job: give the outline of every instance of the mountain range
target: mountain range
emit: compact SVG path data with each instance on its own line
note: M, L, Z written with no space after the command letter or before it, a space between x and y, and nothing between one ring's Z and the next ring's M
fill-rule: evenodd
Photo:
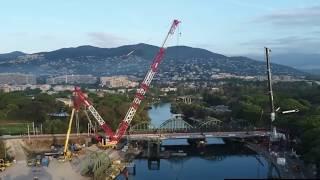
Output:
M116 48L101 48L87 45L73 48L64 48L53 51L28 54L17 51L6 54L0 54L0 72L11 72L32 73L38 75L47 75L78 74L90 74L98 76L113 75L133 75L141 77L145 74L159 48L159 47L142 43L138 44L121 46ZM237 75L265 75L266 69L266 63L261 61L257 61L249 58L240 56L236 57L230 57L203 49L184 46L174 46L167 49L164 60L160 67L160 76L190 77L194 77L202 79L207 78L216 73L229 73ZM305 76L306 73L287 66L276 64L272 64L272 68L273 74L280 75Z
M309 72L313 74L320 74L320 54L312 53L306 54L308 53L297 53L293 52L291 53L272 53L271 56L271 62L288 66L295 68L302 71ZM249 57L259 60L263 60L265 59L263 55L246 55Z

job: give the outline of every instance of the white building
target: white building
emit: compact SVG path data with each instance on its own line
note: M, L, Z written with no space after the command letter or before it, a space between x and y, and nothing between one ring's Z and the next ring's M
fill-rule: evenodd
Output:
M129 88L136 87L140 84L139 83L129 80L130 79L126 76L112 76L108 77L100 77L100 82L102 87L107 86L105 87L113 88L117 88L122 87Z
M55 92L64 91L73 91L74 90L74 86L66 85L57 85L53 87L53 89Z
M97 82L97 77L95 77L91 75L63 75L65 76L60 76L48 78L47 80L47 84L93 84Z
M167 88L161 88L160 91L165 92L176 92L177 90L177 88L165 87Z

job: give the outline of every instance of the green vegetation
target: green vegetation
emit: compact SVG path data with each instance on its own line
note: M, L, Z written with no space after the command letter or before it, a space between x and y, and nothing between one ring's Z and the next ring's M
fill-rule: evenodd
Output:
M64 108L65 108L63 104L56 101L54 96L49 95L41 93L39 89L33 90L28 89L28 90L20 92L14 92L6 93L0 92L0 121L1 127L0 129L3 134L10 134L14 135L19 134L27 134L27 123L33 122L37 125L42 124L50 119L47 113L57 112ZM30 128L32 127L30 124Z
M27 131L28 123L2 123L0 127L0 130L1 134L5 134L16 135L26 134L28 130ZM29 123L29 127L32 128L32 123Z
M18 92L4 93L0 92L0 122L7 121L26 122L26 121L38 123L42 123L48 118L47 113L55 112L59 111L63 107L64 107L62 103L58 103L53 96L52 96L35 91L25 91L23 92Z
M184 114L185 117L188 118L192 117L199 118L199 119L204 118L209 115L209 112L206 111L203 106L196 104L192 104L190 105L182 103L175 103L177 104L172 104L171 111L171 112L176 113L180 113Z
M43 128L43 133L65 133L68 125L69 117L65 118L51 117L47 114L67 111L70 115L71 109L63 104L62 102L56 101L56 98L67 98L71 96L71 92L62 92L52 95L42 93L38 90L29 90L21 92L14 92L6 93L0 92L0 125L1 123L0 131L4 134L27 134L27 123L29 123L30 131L32 131L32 123L33 121L39 132L41 124ZM130 96L117 94L107 94L103 97L99 97L93 93L89 93L89 99L93 102L96 109L108 124L115 130L127 111L134 94L130 94ZM144 110L145 102L143 102L134 119L133 124L140 121L148 121L149 119L146 110ZM87 132L87 126L88 120L82 110L79 112L80 132ZM73 123L73 132L75 132L75 123ZM95 120L92 116L91 120Z

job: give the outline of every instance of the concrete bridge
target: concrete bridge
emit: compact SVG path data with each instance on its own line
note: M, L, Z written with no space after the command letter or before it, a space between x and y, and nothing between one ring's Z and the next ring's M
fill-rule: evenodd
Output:
M203 132L205 133L197 132L183 132L175 133L177 132L157 133L149 133L129 134L125 135L124 138L128 138L133 140L154 139L190 139L207 138L211 137L222 138L241 138L260 137L264 137L269 136L270 133L265 131L236 131L224 132L220 131L222 132ZM43 134L41 135L30 135L30 140L31 139L51 139L49 138L65 139L66 135L67 134ZM27 136L20 136L2 135L4 136L0 136L0 139L4 140L9 139L28 139L29 137ZM70 137L72 139L83 138L87 138L92 136L86 133L82 133L80 134L71 134Z
M230 131L232 132L209 132L201 133L197 132L191 133L185 132L187 133L173 133L175 132L170 133L152 134L153 133L145 134L144 133L138 134L134 134L126 135L125 138L127 138L131 140L140 140L155 139L159 139L163 140L168 139L191 139L210 138L214 138L212 137L219 138L248 138L261 137L265 137L269 136L270 133L265 131L240 131L234 132Z
M123 137L133 140L162 139L195 139L211 137L224 138L241 138L260 137L269 136L269 132L263 131L245 131L241 130L233 131L235 130L226 129L222 127L222 121L212 117L205 118L203 121L194 121L192 125L185 121L183 119L181 114L175 114L172 118L165 121L158 127L154 125L149 121L145 122L141 122L130 127L128 134ZM66 134L40 134L42 135L19 136L12 136L8 135L0 136L0 139L24 139L28 138L37 139L50 139L54 138L59 139L65 139ZM88 138L93 136L87 133L82 133L78 134L71 134L70 137L71 139L84 138Z

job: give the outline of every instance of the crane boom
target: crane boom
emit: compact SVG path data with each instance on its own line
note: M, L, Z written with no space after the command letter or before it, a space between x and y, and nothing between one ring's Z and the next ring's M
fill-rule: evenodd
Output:
M77 97L75 102L80 103L76 101L79 101L87 107L90 112L94 117L97 121L100 126L104 131L109 138L113 136L113 134L114 134L112 130L106 123L97 111L93 106L92 104L83 93L80 89L79 87L75 87L74 93L75 91L76 97Z
M69 122L67 133L64 147L64 151L63 151L65 159L67 158L68 154L67 155L68 151L68 144L71 131L72 123L75 110L75 108L72 108L72 111Z
M166 36L158 52L154 58L151 66L143 81L140 85L140 87L137 91L135 95L134 99L130 106L128 111L125 116L125 117L120 124L115 134L111 137L110 141L118 142L125 133L131 122L145 95L147 91L148 90L152 80L158 69L159 65L161 62L164 56L165 50L165 46L169 36L174 34L174 32L180 21L176 20L174 20L171 26L169 31Z

